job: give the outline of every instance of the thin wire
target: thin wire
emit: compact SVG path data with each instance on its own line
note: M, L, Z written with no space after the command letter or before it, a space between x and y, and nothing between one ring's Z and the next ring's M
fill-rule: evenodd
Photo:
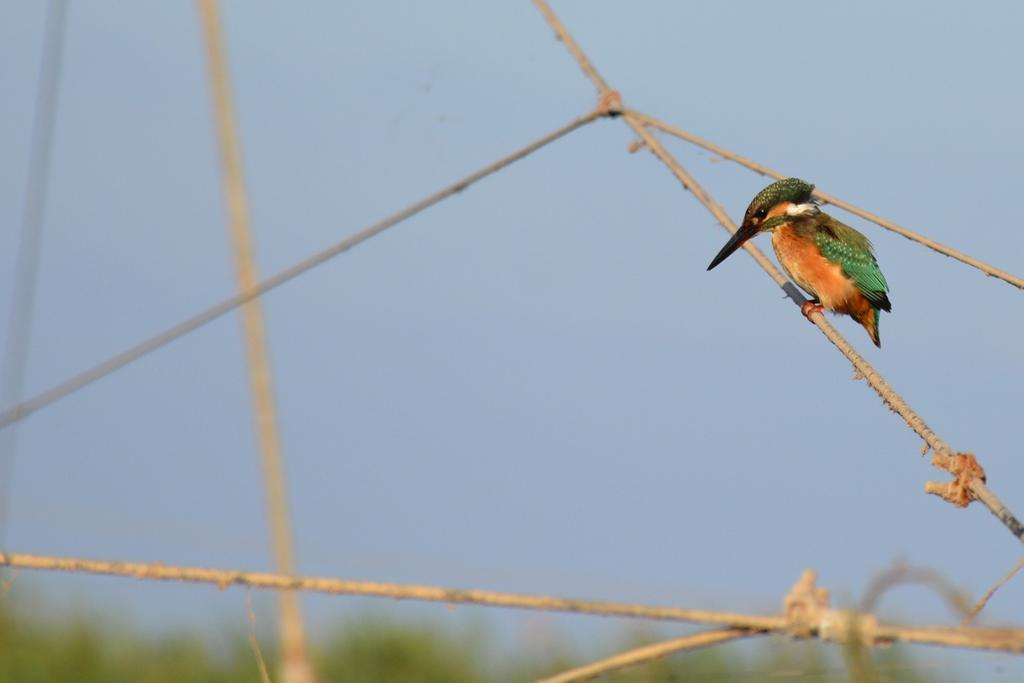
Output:
M1024 278L1011 274L895 223L854 205L833 195L815 189L814 195L824 202L831 204L927 247L937 252L971 266L992 277L1000 279L1020 289L1024 289ZM777 171L649 115L630 110L629 113L647 125L706 149L724 158L744 166L760 174L779 179L788 177Z
M237 294L96 365L33 397L0 412L0 430L100 379L237 308L247 302L270 291L341 254L431 206L466 189L475 183L571 132L608 114L603 111L595 111L577 119L437 192L309 257L264 280L251 290Z
M240 586L262 589L303 591L339 595L352 595L453 604L463 604L681 622L731 627L756 632L790 633L790 623L784 616L768 616L568 598L420 585L261 573L149 563L118 562L0 552L0 565L16 568L127 577L153 581L172 581L214 585L221 589ZM882 645L895 642L904 642L997 651L1024 652L1024 630L1010 629L927 627L907 627L899 625L879 624L874 631L872 643ZM809 635L823 636L820 628Z
M24 199L19 248L15 269L15 279L4 354L2 388L0 392L0 406L16 405L22 399L31 343L31 335L43 229L50 183L50 174L68 5L67 0L51 0L48 7L34 113L27 181ZM5 546L7 523L17 447L17 430L0 435L0 547Z
M884 404L901 416L909 427L925 440L935 453L934 464L947 469L951 467L955 453L924 421L866 360L858 354L821 313L812 313L810 319L852 364L881 398ZM664 148L646 127L644 120L628 109L623 109L622 117L647 146L676 176L680 181L709 211L728 232L735 233L737 228L724 210ZM602 98L614 93L600 75L567 30L544 0L534 0L534 4L538 7L560 40L577 60L584 72L596 86ZM1024 542L1024 526L979 478L969 481L972 495L988 508L1020 542ZM744 243L744 248L797 306L801 306L807 301L796 288L764 255L752 242Z

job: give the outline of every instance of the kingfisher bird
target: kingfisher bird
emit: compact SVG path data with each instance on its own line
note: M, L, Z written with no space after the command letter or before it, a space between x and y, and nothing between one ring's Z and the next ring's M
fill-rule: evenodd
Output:
M879 267L870 242L863 234L823 212L811 196L815 186L797 178L788 178L769 185L756 195L747 208L742 224L711 262L707 270L713 269L752 237L761 232L771 232L774 249L780 263L789 277L813 298L800 309L808 317L825 309L850 316L864 327L874 344L880 348L879 325L880 310L891 312L887 283Z

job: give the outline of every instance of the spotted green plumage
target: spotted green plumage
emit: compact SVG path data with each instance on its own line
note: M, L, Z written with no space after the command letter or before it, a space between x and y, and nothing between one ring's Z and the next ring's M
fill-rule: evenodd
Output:
M872 245L866 237L854 229L825 214L820 214L815 222L814 240L823 256L833 263L837 263L863 294L876 307L890 312L891 305L887 296L888 285L873 253Z

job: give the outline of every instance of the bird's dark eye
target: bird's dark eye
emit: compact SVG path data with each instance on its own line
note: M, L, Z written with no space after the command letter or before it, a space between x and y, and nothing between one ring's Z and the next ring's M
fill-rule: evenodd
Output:
M763 208L762 208L755 212L755 217L762 219L766 217L767 213L767 209Z

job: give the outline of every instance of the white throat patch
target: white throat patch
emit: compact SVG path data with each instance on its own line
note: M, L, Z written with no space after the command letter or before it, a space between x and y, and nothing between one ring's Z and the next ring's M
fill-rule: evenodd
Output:
M800 217L817 216L820 212L819 206L811 201L806 203L798 204L791 204L786 211L786 215L796 217Z

